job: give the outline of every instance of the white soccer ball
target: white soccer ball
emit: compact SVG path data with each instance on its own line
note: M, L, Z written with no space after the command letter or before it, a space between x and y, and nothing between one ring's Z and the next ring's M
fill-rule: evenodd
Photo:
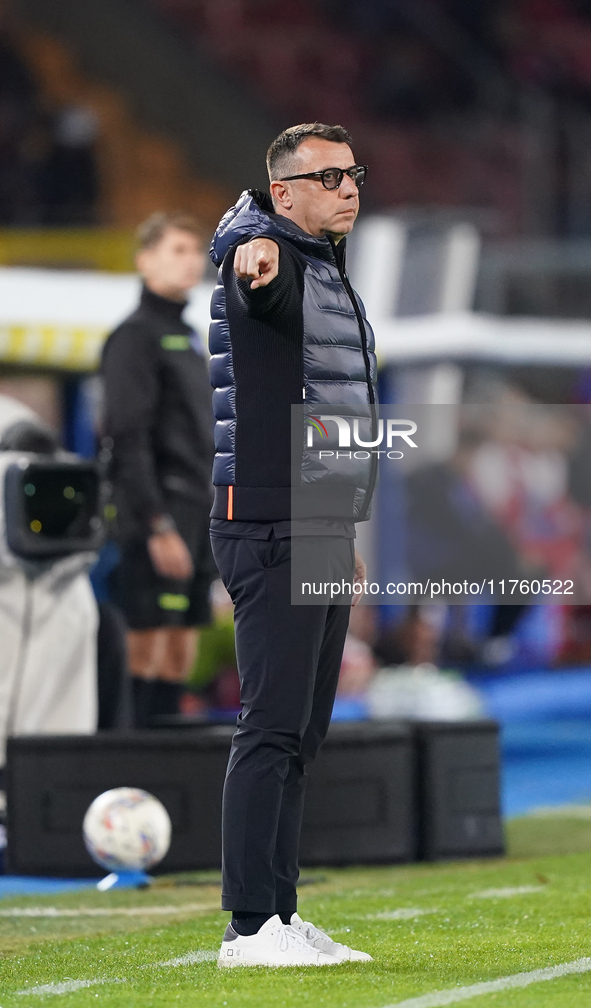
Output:
M121 787L104 792L93 801L86 812L83 823L84 842L91 857L100 865L112 872L145 870L162 860L169 848L171 836L171 823L168 813L160 801L147 792L137 788Z

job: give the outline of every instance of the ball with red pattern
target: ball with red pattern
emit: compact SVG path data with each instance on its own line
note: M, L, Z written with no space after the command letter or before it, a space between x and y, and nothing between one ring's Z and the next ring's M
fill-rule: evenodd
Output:
M161 802L151 794L138 788L120 787L104 792L93 801L86 812L83 823L84 842L91 857L101 866L113 872L146 870L162 860L169 848L171 836L171 823L167 811Z

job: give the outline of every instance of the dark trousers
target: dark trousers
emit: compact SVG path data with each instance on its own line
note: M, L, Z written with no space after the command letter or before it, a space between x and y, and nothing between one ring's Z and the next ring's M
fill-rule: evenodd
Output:
M242 708L232 746L223 795L223 909L258 913L295 912L297 900L298 857L307 763L314 759L327 733L336 690L350 610L348 605L292 606L290 591L290 539L211 538L217 567L235 605L235 628Z

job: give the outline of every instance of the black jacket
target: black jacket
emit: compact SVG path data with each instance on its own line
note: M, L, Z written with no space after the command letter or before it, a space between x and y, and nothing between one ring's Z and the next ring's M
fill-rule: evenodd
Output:
M373 334L360 301L349 283L344 264L345 240L335 247L329 238L313 238L288 219L274 213L269 197L249 190L223 218L212 242L212 259L222 266L212 300L210 336L211 368L216 421L215 496L212 518L251 521L283 520L291 518L292 489L291 436L292 405L310 406L312 413L323 414L335 407L345 407L347 415L364 418L362 426L370 428L376 370ZM351 459L337 461L335 450L319 458L318 443L311 447L304 437L303 428L298 483L305 490L307 515L361 520L367 517L375 479L377 456L357 451ZM238 282L232 267L236 245L260 235L272 238L280 247L279 275L266 287L251 291L249 284ZM329 439L321 447L331 448L337 425L329 424Z
M172 495L182 496L208 507L211 499L211 469L213 454L213 421L207 364L197 334L182 318L185 305L161 297L144 288L139 307L113 331L105 344L102 360L105 400L104 434L112 439L114 496L121 535L148 535L150 518L167 512L167 499Z

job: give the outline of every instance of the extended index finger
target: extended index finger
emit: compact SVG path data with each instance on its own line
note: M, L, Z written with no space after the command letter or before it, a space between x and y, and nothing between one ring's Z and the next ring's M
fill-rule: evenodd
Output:
M235 262L235 270L240 278L252 277L257 278L264 271L269 261L269 257L268 252L260 248L247 245L239 248Z
M278 274L278 267L277 262L273 262L271 256L258 264L262 267L251 284L251 289L254 289L268 285Z

